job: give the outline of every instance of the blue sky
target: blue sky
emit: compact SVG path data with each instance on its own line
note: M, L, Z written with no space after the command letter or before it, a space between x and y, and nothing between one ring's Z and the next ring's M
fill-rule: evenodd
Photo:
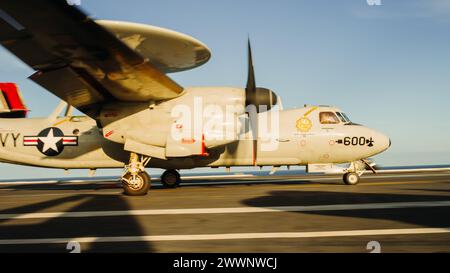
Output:
M183 86L244 86L246 79L246 38L250 35L254 51L257 84L274 90L282 97L285 107L289 108L310 104L321 104L334 105L343 109L354 121L383 132L391 137L393 145L388 151L376 158L380 165L446 164L450 162L450 40L450 0L381 0L381 6L369 6L365 0L316 0L312 1L290 0L269 1L265 0L225 1L197 0L188 1L184 0L151 1L145 0L82 0L82 8L95 18L139 22L172 29L193 36L208 45L214 55L209 63L197 69L169 75ZM0 49L0 81L10 81L18 83L33 117L48 115L58 102L56 97L26 79L33 71L3 49ZM52 171L1 164L0 171L3 175L8 170L19 172L22 177L61 175L62 171Z

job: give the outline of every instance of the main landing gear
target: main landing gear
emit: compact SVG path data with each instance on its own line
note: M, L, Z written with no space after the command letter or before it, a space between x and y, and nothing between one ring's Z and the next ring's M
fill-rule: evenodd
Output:
M125 166L124 174L121 179L123 186L124 194L132 196L142 196L147 194L151 186L151 178L147 172L145 172L145 168L149 161L150 161L150 157L139 155L135 153L130 153L130 159L129 164ZM166 170L161 177L161 181L164 187L169 188L175 188L179 186L181 182L181 178L179 172L175 170Z
M161 177L161 182L165 188L174 188L178 187L181 182L181 178L179 172L175 170L168 170L164 172Z
M140 156L135 153L130 153L130 163L125 166L125 170L121 180L123 185L125 195L136 196L142 196L147 194L151 186L151 179L147 172L145 172L145 167L148 163L151 157Z

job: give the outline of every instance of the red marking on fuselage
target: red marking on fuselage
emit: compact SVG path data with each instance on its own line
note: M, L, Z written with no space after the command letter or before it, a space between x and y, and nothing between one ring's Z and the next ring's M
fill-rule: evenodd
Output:
M197 141L194 139L186 139L184 138L181 140L182 144L193 144Z
M202 139L201 152L201 156L205 156L205 157L209 156L209 153L206 152L205 137L204 133L203 135L202 133Z
M105 135L106 138L110 137L114 132L115 131L111 131L106 134Z

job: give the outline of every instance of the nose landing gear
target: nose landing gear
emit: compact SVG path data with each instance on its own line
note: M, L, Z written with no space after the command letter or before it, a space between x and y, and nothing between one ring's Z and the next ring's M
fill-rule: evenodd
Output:
M360 176L357 173L351 172L344 174L343 179L344 183L348 185L354 185L358 184L360 180Z
M359 183L360 179L361 176L365 173L366 169L367 168L373 172L373 173L377 173L374 167L376 165L372 163L365 159L361 159L363 160L353 162L352 161L350 165L345 171L344 169L345 173L343 177L343 180L346 185L355 185Z

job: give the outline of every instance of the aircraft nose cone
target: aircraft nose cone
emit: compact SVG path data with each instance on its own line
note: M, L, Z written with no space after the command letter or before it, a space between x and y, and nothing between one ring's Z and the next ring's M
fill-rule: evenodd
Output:
M390 138L385 135L381 133L378 133L378 137L377 138L379 143L378 148L379 146L379 152L382 152L386 150L390 147L392 143Z
M384 134L378 131L372 129L368 129L368 135L370 135L372 140L374 140L367 146L371 148L370 149L371 156L381 153L385 151L390 147L392 143L390 138Z

